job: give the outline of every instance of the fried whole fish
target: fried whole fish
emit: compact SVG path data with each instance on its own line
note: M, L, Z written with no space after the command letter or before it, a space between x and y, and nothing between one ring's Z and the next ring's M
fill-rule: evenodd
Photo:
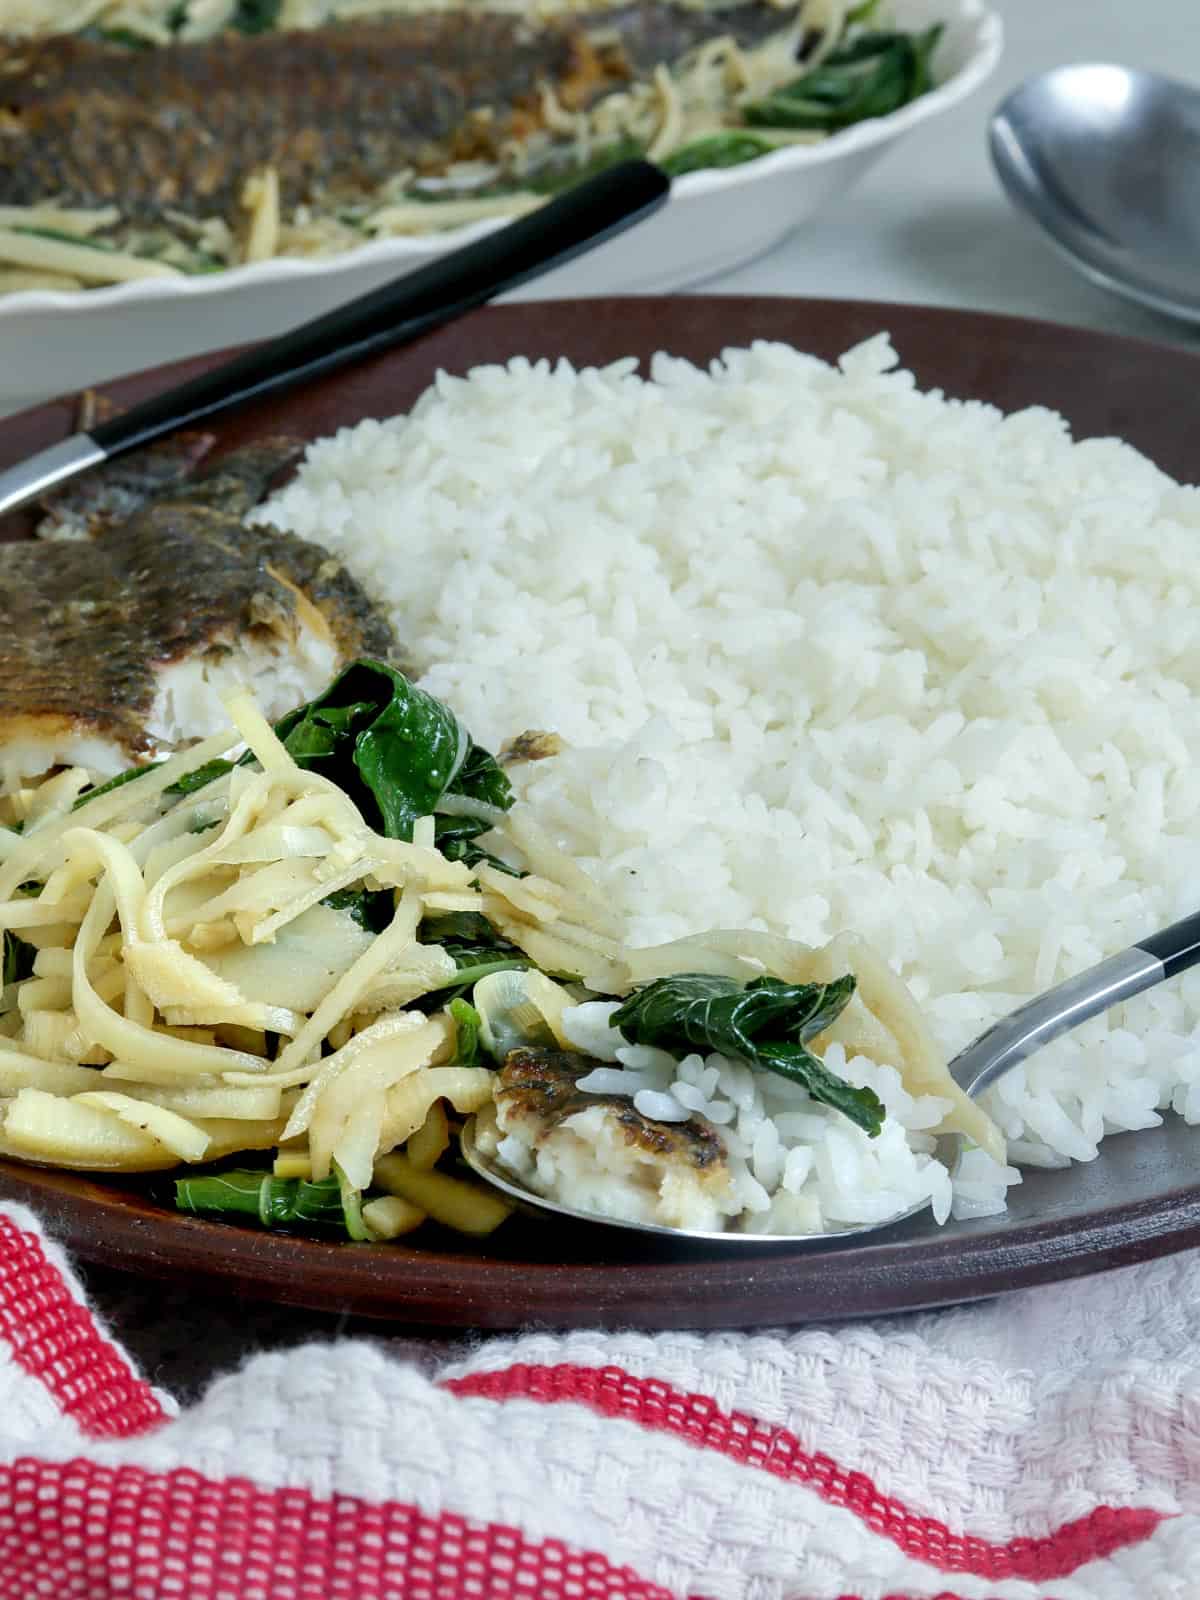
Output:
M221 689L243 683L252 685L268 715L277 716L321 689L340 666L360 654L396 658L395 639L387 622L353 577L323 547L267 527L242 524L274 478L303 450L299 441L269 440L230 455L202 474L164 489L121 524L101 519L95 538L0 545L0 788L13 788L59 764L79 764L104 777L225 726Z
M523 1046L508 1053L494 1085L494 1118L477 1117L476 1140L482 1151L506 1164L531 1189L566 1205L602 1216L719 1232L739 1209L723 1140L717 1130L696 1115L682 1122L660 1122L643 1115L629 1098L579 1089L579 1080L604 1063L575 1053Z
M318 29L220 37L150 50L136 50L83 35L0 40L0 204L30 205L53 197L74 206L118 205L126 217L151 222L168 206L196 215L233 214L246 176L268 164L277 171L284 206L346 204L371 197L401 169L435 173L454 160L478 155L531 132L541 124L540 85L549 85L566 108L574 111L680 57L703 41L728 33L746 48L787 30L794 14L759 0L711 10L640 0L613 10L534 22L507 13L445 11L330 23Z

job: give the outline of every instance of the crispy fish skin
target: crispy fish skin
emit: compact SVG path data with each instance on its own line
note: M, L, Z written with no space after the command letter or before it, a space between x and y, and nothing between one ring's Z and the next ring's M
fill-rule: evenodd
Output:
M272 481L297 460L305 445L299 440L264 440L229 455L180 489L156 498L123 528L107 533L100 548L118 550L128 566L166 574L168 587L154 601L165 617L173 611L171 660L203 648L230 627L232 607L240 606L239 626L243 629L266 628L278 633L294 627L298 617L297 590L315 607L345 661L359 654L395 658L397 646L389 624L347 570L321 546L265 525L246 526L243 519L260 502ZM179 605L178 574L186 573L194 588L186 606ZM178 551L178 562L168 561L168 551Z
M435 14L248 37L237 35L140 52L73 35L0 44L0 117L7 110L8 133L0 135L0 203L27 204L54 194L80 205L118 204L126 215L151 220L165 207L181 207L198 214L232 213L247 175L269 163L277 169L285 206L316 199L349 202L368 195L400 168L448 160L451 142L472 109L489 104L510 107L534 95L538 82L570 75L574 36L558 28L532 30L512 16L475 14L468 19Z
M233 215L246 177L268 164L278 172L283 204L346 204L373 197L382 183L408 165L429 173L539 126L539 86L548 84L575 110L726 32L746 47L787 30L793 14L760 0L711 11L642 0L633 5L535 24L506 13L444 12L331 23L319 29L219 37L140 52L76 34L0 42L0 204L33 204L53 196L78 207L117 204L126 218L151 222L167 206L202 215Z
M303 447L299 441L268 440L226 457L210 471L153 499L126 523L89 540L0 546L0 744L84 734L116 744L135 762L156 753L146 726L162 669L257 638L291 641L302 626L326 631L343 662L359 653L395 657L395 642L389 626L352 577L321 547L268 528L242 526L242 519Z
M577 1112L604 1106L620 1130L626 1144L664 1162L678 1163L700 1175L714 1174L726 1166L724 1143L713 1129L696 1117L677 1123L655 1122L639 1113L630 1099L616 1095L594 1094L578 1089L578 1080L604 1063L569 1052L523 1046L507 1054L493 1096L507 1123L516 1117L544 1138Z

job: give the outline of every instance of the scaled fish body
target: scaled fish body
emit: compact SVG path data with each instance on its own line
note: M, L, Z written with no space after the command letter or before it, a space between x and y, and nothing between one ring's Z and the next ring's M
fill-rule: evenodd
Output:
M74 206L118 205L126 217L150 221L168 206L198 215L233 214L246 176L269 164L278 171L284 205L348 203L373 196L381 184L408 166L434 173L453 159L528 133L540 123L540 85L553 86L565 106L578 109L723 33L750 47L791 27L795 14L759 0L710 11L641 0L617 9L534 23L507 13L445 11L329 24L319 29L217 37L206 41L138 51L81 35L0 41L0 204L34 204L54 197Z
M0 791L62 764L82 764L98 776L107 776L228 724L219 693L242 682L253 687L268 715L276 717L321 689L341 664L360 654L395 655L392 630L353 578L322 547L266 527L243 525L243 518L302 447L295 441L267 441L226 457L201 476L167 488L118 526L102 522L99 537L0 545Z

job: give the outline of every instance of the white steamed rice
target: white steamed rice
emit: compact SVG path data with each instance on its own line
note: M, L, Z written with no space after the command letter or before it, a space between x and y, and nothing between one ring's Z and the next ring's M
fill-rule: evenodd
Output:
M629 914L634 942L653 942L712 927L761 926L816 944L847 927L871 940L909 984L948 1053L1024 999L1200 904L1200 498L1117 440L1073 443L1063 419L1041 408L1013 415L919 391L881 334L830 366L777 344L729 351L707 370L661 355L644 378L630 359L596 372L519 360L459 379L441 375L408 418L363 423L313 446L298 478L271 504L271 521L331 546L382 596L429 689L452 703L480 740L494 745L524 727L557 729L573 748L518 774L522 794ZM1200 970L1089 1023L1010 1074L988 1098L1016 1162L1051 1165L1092 1158L1105 1133L1154 1125L1165 1107L1200 1121ZM834 1142L814 1197L828 1216L896 1177L894 1160L850 1137ZM961 1176L958 1200L968 1210L994 1207L1006 1180L981 1169ZM670 1094L670 1066L641 1063L649 1091ZM924 1139L918 1130L896 1158L912 1176ZM711 1110L730 1098L724 1078L700 1089ZM850 1062L856 1071L889 1098L877 1065ZM765 1086L764 1118L778 1120L778 1086Z

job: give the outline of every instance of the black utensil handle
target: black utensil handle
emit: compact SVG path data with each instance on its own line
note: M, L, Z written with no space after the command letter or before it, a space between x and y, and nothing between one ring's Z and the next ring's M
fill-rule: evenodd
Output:
M1159 984L1200 963L1200 913L1194 913L1060 983L1005 1016L959 1053L950 1063L951 1076L973 1098L1045 1044L1087 1020Z
M581 254L658 209L667 199L671 181L656 167L646 161L629 161L609 168L507 226L344 305L90 430L90 436L109 457L136 448L166 433L275 392L421 334Z
M1200 913L1193 913L1168 927L1138 941L1138 947L1157 958L1163 965L1165 977L1170 978L1186 970L1200 962Z

